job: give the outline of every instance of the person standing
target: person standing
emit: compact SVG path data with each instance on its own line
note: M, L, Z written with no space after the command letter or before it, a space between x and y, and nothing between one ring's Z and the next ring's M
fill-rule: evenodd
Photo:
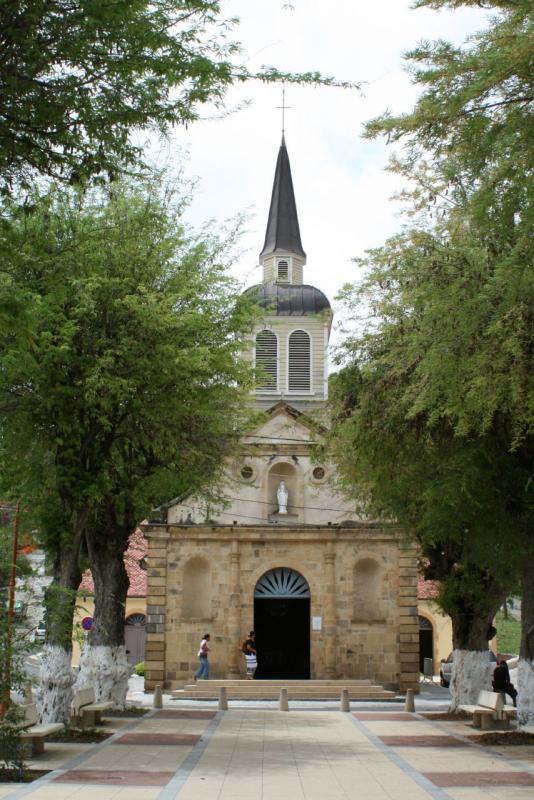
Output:
M194 675L195 682L198 678L209 679L209 662L208 655L210 650L209 646L210 634L206 633L201 640L198 655L200 665Z
M243 651L246 663L246 675L247 679L253 679L257 666L257 652L255 640L255 632L250 630L248 637L243 644Z

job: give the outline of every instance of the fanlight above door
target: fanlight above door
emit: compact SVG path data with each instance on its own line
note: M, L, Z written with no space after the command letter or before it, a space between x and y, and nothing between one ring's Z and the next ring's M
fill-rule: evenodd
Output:
M301 599L310 598L310 591L309 586L306 580L300 573L288 568L276 568L264 574L255 586L254 598L275 598L280 599L284 598Z

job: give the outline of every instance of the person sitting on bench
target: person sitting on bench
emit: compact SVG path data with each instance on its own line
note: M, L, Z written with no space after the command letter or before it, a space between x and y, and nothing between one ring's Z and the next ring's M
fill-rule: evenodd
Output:
M510 676L508 666L505 660L498 661L498 664L494 671L492 685L494 691L507 694L511 697L514 707L516 706L517 691L514 686L510 681Z

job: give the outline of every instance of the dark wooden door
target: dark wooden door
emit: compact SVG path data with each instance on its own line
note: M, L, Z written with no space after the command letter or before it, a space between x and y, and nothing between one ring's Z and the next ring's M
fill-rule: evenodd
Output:
M127 658L129 663L134 665L145 660L145 654L146 626L146 617L142 614L133 614L125 619L125 647L127 651Z

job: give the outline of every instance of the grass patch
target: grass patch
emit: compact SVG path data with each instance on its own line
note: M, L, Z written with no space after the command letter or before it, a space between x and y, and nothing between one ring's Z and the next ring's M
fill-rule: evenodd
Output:
M48 736L46 741L57 743L73 743L77 742L84 743L98 743L110 737L112 733L97 730L93 728L79 729L81 728L68 728L64 730Z
M134 706L130 706L123 710L112 710L106 711L105 718L131 718L140 717L146 715L151 709L147 707Z
M441 721L454 721L469 720L472 718L472 714L461 710L455 712L439 711L418 712L424 717L430 720Z
M508 732L493 732L477 735L469 735L466 737L478 744L494 746L521 746L528 745L530 746L534 744L534 734L520 731L510 731Z
M0 783L27 783L35 781L49 773L51 770L46 770L26 769L23 771L8 769L0 769Z
M519 654L521 635L521 625L520 621L510 616L506 620L501 610L496 616L495 625L497 629L497 641L498 651L502 653Z

